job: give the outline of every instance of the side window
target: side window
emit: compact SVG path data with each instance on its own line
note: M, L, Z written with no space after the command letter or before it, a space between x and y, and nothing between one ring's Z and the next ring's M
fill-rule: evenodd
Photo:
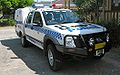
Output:
M32 19L33 12L30 12L28 15L26 23L30 24Z
M33 23L38 24L42 24L42 19L40 13L41 12L35 12L33 20Z

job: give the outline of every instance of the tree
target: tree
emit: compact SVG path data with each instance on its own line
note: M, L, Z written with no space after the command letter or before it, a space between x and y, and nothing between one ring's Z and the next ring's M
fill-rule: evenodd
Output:
M99 7L102 6L103 0L76 0L75 3L80 9L78 10L82 12L82 14L86 14L92 11L94 11L96 13L96 17L98 20L99 15L98 17L99 13Z
M89 11L92 10L96 10L97 8L98 7L102 5L103 1L104 0L76 0L75 3L79 8Z
M33 1L34 0L0 0L0 7L3 13L3 17L5 15L10 15L12 13L18 8L20 8L32 5ZM12 10L13 12L11 12Z
M17 3L19 3L17 8L19 8L22 7L20 8L32 5L32 3L35 1L31 0L21 0Z

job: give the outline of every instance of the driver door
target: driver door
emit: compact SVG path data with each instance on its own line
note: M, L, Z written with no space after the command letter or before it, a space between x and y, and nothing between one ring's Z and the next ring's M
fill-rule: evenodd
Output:
M43 41L45 33L44 35L41 31L43 29L42 25L43 26L42 18L40 12L37 12L37 10L34 14L33 19L31 25L33 26L31 28L32 32L31 33L32 37L31 38L33 43L34 41L34 44L43 49Z

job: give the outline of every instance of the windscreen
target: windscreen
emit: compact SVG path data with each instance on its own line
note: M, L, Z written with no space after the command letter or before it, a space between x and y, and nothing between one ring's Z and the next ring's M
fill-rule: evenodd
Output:
M65 11L62 10L58 11L43 11L43 15L46 23L48 25L60 24L67 23L73 23L78 22L79 18L73 11Z

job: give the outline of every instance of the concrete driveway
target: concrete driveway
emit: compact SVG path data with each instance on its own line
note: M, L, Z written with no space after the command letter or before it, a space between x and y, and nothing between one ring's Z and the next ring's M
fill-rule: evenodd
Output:
M74 60L66 61L63 65L62 69L60 71L56 72L51 71L49 68L46 57L43 55L42 50L34 46L26 48L23 48L21 45L20 39L16 36L16 34L14 30L14 27L7 27L1 28L0 26L0 75L120 75L120 49L112 49L111 52L107 53L104 58L100 60L96 60L84 59Z

